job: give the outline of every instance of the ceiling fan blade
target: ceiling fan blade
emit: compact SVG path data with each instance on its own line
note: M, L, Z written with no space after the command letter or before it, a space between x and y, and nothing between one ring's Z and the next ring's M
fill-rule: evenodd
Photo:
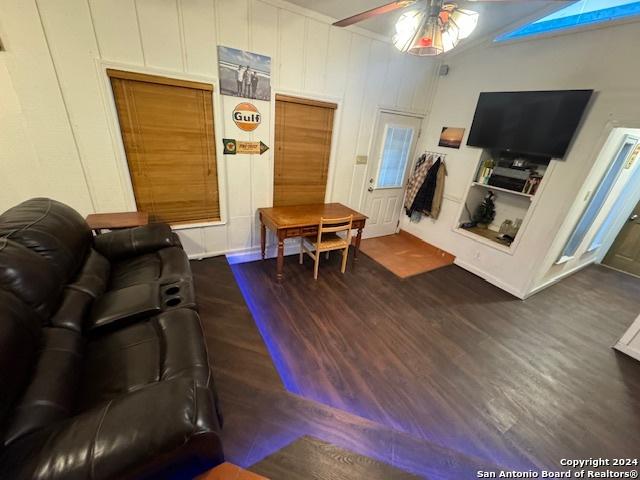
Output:
M352 16L333 23L333 26L341 27L345 27L373 17L406 7L416 3L417 0L399 0L390 3Z

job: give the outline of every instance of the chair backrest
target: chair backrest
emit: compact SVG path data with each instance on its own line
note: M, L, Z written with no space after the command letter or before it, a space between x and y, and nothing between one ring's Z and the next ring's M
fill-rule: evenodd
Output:
M321 242L323 232L324 233L330 233L347 232L347 242L350 242L351 240L352 225L353 215L349 215L348 217L336 218L321 218L318 230L318 242Z

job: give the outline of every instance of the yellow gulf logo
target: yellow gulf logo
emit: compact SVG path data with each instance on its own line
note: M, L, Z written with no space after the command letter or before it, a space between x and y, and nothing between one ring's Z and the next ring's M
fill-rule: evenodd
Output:
M244 131L254 131L261 122L261 115L256 107L252 104L244 101L236 106L233 112L233 120L240 129Z

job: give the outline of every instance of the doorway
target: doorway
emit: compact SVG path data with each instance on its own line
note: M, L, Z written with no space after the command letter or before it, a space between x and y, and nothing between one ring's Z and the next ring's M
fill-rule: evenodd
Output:
M365 186L363 206L364 213L369 217L364 232L366 238L390 235L396 233L398 229L408 170L413 157L421 126L422 118L390 112L381 112L374 133L374 141L367 169L368 182Z
M275 116L274 192L273 197L273 206L316 204L324 203L327 183L334 117L337 104L279 94L276 95Z
M638 203L619 233L610 249L602 261L603 264L612 268L640 277L640 203Z

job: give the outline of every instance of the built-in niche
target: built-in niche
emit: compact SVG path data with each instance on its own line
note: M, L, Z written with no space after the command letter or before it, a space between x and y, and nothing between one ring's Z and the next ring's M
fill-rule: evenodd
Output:
M487 150L483 150L459 215L456 232L506 252L513 252L527 224L537 197L542 193L545 176L549 174L553 165L550 158ZM496 215L489 223L479 222L476 214L479 206L483 203L491 191Z

